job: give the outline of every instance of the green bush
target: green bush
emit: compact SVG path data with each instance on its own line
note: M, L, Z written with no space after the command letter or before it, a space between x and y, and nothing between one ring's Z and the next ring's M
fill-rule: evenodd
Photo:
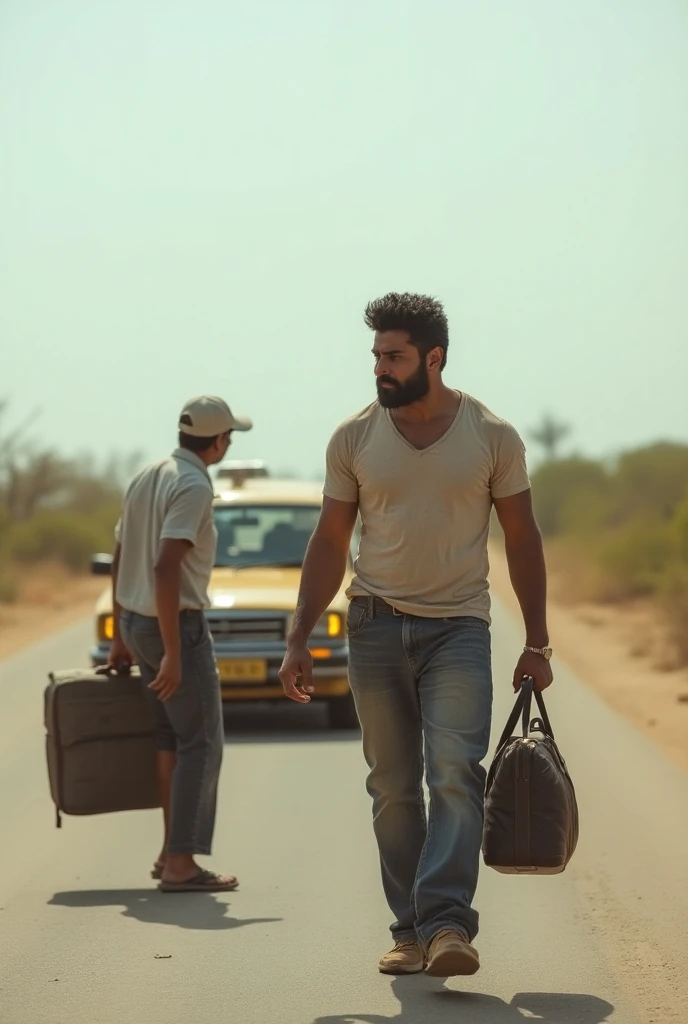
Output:
M685 496L688 485L688 445L661 443L623 454L618 461L614 475L614 488L617 504L617 521L626 520L644 515L654 515L668 522L674 515L676 508Z
M140 454L112 457L106 461L83 454L76 458L67 458L27 434L24 427L13 427L4 419L9 409L9 403L0 397L0 595L4 593L6 601L17 595L18 583L25 574L20 571L12 573L16 566L47 560L57 562L77 573L86 569L93 552L99 550L111 551L114 545L113 528L120 511L121 496L125 486L141 462Z
M660 602L680 664L688 664L688 444L660 443L622 454L613 466L577 457L547 462L532 474L534 509L544 536L550 539L550 550L560 566L565 566L570 592L580 599L619 600L648 596Z
M19 580L16 575L5 570L0 571L0 604L12 604L18 599L19 593Z
M1 539L10 527L11 523L11 516L9 510L5 504L0 501L0 537Z
M671 532L673 547L673 553L677 561L688 567L688 492L685 497L676 508L671 523Z
M65 511L45 511L37 514L27 521L16 525L7 532L3 546L3 554L8 560L28 564L47 559L57 559L73 571L78 572L87 569L92 553L101 550L111 551L113 545L112 528L114 524L110 513L99 516L87 516Z
M671 532L665 523L638 519L622 525L613 533L599 540L593 547L593 556L614 581L618 590L617 596L622 599L652 594L661 588L663 578L671 561L673 546Z
M602 526L607 514L610 490L610 478L604 466L598 462L577 457L545 463L532 474L532 486L535 511L541 531L546 536L555 536L567 531L576 523L577 517L585 515L587 520L594 514L594 527Z

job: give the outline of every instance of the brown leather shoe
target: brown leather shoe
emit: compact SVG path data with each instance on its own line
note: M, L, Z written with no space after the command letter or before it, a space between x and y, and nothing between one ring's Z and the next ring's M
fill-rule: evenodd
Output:
M422 972L424 967L424 958L422 949L418 941L408 940L402 940L397 942L392 950L384 955L379 962L379 972L387 974L410 974Z
M480 965L478 952L461 932L449 929L444 929L435 935L431 941L429 947L428 963L426 969L426 974L437 977L444 977L472 975L478 971Z

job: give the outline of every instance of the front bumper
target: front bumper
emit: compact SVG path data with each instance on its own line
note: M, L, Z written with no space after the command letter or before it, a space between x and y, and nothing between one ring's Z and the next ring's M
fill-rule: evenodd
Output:
M220 673L222 698L224 702L239 701L276 700L286 698L278 675L286 649L285 643L273 642L259 644L227 643L214 639L215 656ZM325 642L316 640L309 645L313 656L313 680L315 688L313 699L327 700L347 697L349 692L348 675L348 646L344 640ZM231 680L223 679L226 663L248 663L260 662L265 667L261 678L255 682L239 677ZM90 650L90 660L94 667L106 664L110 642L99 642Z

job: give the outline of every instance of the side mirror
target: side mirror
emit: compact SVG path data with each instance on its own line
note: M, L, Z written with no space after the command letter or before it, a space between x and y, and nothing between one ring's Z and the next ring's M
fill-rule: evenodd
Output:
M98 576L111 576L113 556L109 554L99 553L92 556L91 561L91 574Z

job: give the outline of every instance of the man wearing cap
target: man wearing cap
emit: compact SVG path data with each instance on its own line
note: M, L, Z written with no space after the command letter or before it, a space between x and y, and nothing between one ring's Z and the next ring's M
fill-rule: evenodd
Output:
M158 753L157 768L165 830L163 849L151 872L163 891L227 891L237 887L237 879L201 869L193 857L210 854L215 822L218 781L223 754L224 734L220 689L212 642L204 612L210 604L207 592L218 540L212 510L214 490L207 468L222 461L230 445L233 430L246 431L253 425L247 417L235 417L225 401L215 396L199 396L186 404L179 419L179 446L171 456L143 469L128 486L115 534L116 544L113 566L114 637L108 663L117 666L137 661L156 725Z

